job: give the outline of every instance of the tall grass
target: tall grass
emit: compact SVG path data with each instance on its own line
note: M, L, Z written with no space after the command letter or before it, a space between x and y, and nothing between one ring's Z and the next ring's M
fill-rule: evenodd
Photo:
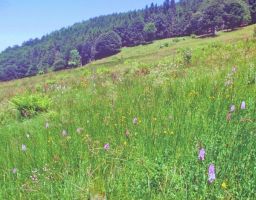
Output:
M40 77L33 80L39 84L31 87L25 87L21 92L50 96L52 103L47 113L41 113L29 119L20 117L18 111L8 104L9 96L3 96L5 107L1 107L0 174L0 199L7 199L124 199L255 199L256 181L256 139L256 89L255 85L256 69L256 48L254 39L250 39L224 43L214 40L202 46L199 39L191 39L192 45L184 45L184 48L191 48L192 56L190 65L185 65L183 58L183 46L167 56L160 57L151 65L135 59L133 67L124 69L119 67L95 70L83 69L73 72L78 76L73 79L59 78L63 80L50 81L43 83L39 81ZM216 180L212 183L208 183L208 166L214 163L216 171ZM198 160L198 152L202 146L206 151L205 160ZM232 103L237 107L231 115L231 119L227 117ZM241 101L246 101L246 110L240 110ZM109 149L104 149L105 144L109 144ZM22 145L26 145L26 150L22 149Z

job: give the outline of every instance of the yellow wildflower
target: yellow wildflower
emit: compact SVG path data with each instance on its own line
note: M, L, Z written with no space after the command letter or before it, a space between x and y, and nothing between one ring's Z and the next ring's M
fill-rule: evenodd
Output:
M225 190L226 190L228 185L227 184L225 180L221 185L222 189Z
M53 138L51 137L48 138L48 143L52 143L53 142Z

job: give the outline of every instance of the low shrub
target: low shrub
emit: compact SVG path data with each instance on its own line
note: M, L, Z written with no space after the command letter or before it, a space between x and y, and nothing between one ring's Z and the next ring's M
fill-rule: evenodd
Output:
M192 58L192 53L191 49L185 49L183 52L183 60L186 65L191 64Z
M179 38L175 38L174 37L173 42L176 43L180 42L180 39Z
M11 101L11 102L19 112L20 113L22 117L29 118L34 116L42 112L47 112L51 103L50 99L46 96L35 94L24 94L26 95L18 96L14 97Z
M191 34L191 38L194 39L196 38L196 35L195 34Z

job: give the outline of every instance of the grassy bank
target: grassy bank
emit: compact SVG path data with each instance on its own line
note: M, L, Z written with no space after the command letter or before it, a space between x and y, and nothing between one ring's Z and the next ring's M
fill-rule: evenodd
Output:
M111 199L255 199L256 171L255 165L256 159L256 89L255 85L256 71L256 40L252 38L253 26L229 33L219 33L219 37L199 39L187 37L157 41L150 45L124 49L118 55L94 62L82 68L43 75L0 84L0 132L1 136L0 147L1 157L0 174L0 199L83 199L101 197ZM35 104L50 104L45 111L35 110L25 114L17 109L17 104L27 107L33 94L39 99ZM211 163L215 165L216 179L213 183L208 183L208 168ZM198 152L201 147L206 151L205 160L198 160ZM246 109L240 110L241 101L246 101ZM235 111L229 114L230 108L233 103L236 107ZM14 97L20 100L15 105Z

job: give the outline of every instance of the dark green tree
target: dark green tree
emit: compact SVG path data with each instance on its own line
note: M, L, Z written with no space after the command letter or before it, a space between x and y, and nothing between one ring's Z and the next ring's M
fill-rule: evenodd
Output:
M187 31L194 34L198 34L198 36L201 32L202 33L201 27L204 25L202 25L203 21L203 13L201 12L197 12L193 14L192 15L192 16L190 24L188 28L189 30Z
M144 16L144 21L147 22L150 16L150 11L148 6L145 7Z
M141 44L143 44L145 40L144 37L144 28L145 24L143 20L140 18L135 20L134 21L134 22L130 24L126 23L123 26L115 28L114 30L121 38L122 42L122 46L135 46Z
M176 14L176 4L175 0L171 0L170 5L170 9L173 14Z
M81 55L81 59L82 65L84 65L88 63L92 60L93 60L93 42L89 41L86 42L78 47L80 55Z
M223 20L224 10L224 6L223 1L217 0L213 0L209 2L208 2L202 11L202 18L199 24L200 24L200 28L206 33L210 33L213 35L217 34L216 33L216 30L223 25L224 21Z
M163 4L163 10L166 15L169 11L170 7L170 0L165 0Z
M155 6L153 2L152 2L149 8L149 10L150 14L156 13L155 12Z
M120 36L115 32L114 31L110 31L99 36L97 39L95 43L95 52L96 50L95 58L100 59L108 56L113 55L119 52L120 52L120 48L122 47L122 44Z
M251 21L252 23L256 23L256 0L247 0L248 2L249 7L251 16Z
M151 22L150 22L146 24L144 28L146 42L147 40L148 42L154 40L156 31L157 31L155 24Z
M130 43L133 44L132 46L138 45L144 43L144 28L145 24L143 20L140 18L138 19L132 23L130 27L129 28L129 34L128 34L130 39Z
M66 63L64 57L61 52L57 51L55 54L55 60L54 58L53 68L54 70L58 70L65 69L66 67Z
M247 24L250 20L250 12L248 7L245 3L245 2L238 0L227 0L229 1L225 2L224 11L224 20L226 28L234 30L233 29L240 26L244 24Z
M157 14L159 15L154 15L152 19L152 21L153 21L155 25L157 30L156 33L156 38L159 39L165 38L171 35L169 33L169 28L170 24L168 23L168 19L166 15L162 14Z

